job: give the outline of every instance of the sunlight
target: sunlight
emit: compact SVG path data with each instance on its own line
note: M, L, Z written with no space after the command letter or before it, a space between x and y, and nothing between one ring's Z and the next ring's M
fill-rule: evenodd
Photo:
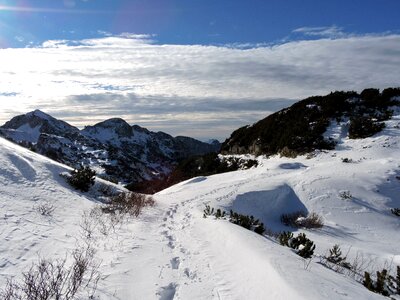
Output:
M3 11L23 12L32 13L64 13L85 14L89 14L106 13L110 13L110 11L98 10L80 10L68 8L64 9L46 8L42 7L38 7L16 6L0 5L0 12Z

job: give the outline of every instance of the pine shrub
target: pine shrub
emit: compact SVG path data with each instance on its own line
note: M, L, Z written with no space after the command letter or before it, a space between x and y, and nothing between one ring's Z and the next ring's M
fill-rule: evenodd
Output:
M347 257L342 257L342 252L339 246L340 245L335 244L332 248L333 249L329 249L329 255L327 258L328 261L335 264L339 264L347 259L345 258Z
M373 292L380 294L384 296L389 296L393 294L400 295L400 268L398 265L397 270L397 274L396 278L390 275L387 269L382 269L382 271L376 271L376 281L373 280L369 272L365 272L364 275L363 285L368 289Z
M392 214L396 215L396 216L400 217L400 208L392 208L391 210Z
M363 285L369 290L375 292L374 284L371 278L370 273L365 271L364 276Z
M352 139L357 139L369 137L379 132L384 128L385 128L385 124L384 123L376 122L372 119L374 118L361 116L360 117L356 117L351 119L350 123L349 132L349 138Z
M217 219L224 218L226 213L220 209L218 208L215 214L215 216Z
M346 260L347 257L343 257L342 254L342 252L339 246L340 245L335 244L332 248L333 249L329 249L329 256L326 256L325 259L329 262L341 267L348 269L351 269L351 264L348 262Z
M299 249L300 245L305 245L309 239L307 238L305 233L299 233L297 237L293 238L290 242L290 247L294 249Z
M67 179L68 183L74 188L83 192L88 192L91 186L94 184L96 172L89 167L90 166L85 166L85 167L81 165L79 169L70 171L70 175Z
M254 227L254 232L259 234L262 235L266 230L263 223L258 224L260 225L256 225L255 229Z
M314 253L315 247L314 242L307 238L305 234L303 233L299 233L297 237L293 238L293 233L289 232L282 232L278 237L279 243L284 246L287 246L295 250L298 255L304 258L311 258Z
M257 219L254 218L254 216L243 215L230 210L229 217L230 222L245 228L261 235L266 231L264 224ZM206 205L203 211L203 217L207 219L207 216L215 216L216 219L226 219L227 213L219 208L216 210L208 205Z
M206 218L208 216L212 216L214 213L214 208L212 208L208 205L205 205L205 209L203 211L203 217Z
M305 243L304 246L297 251L297 254L302 257L306 259L309 258L311 258L314 253L315 247L316 247L312 241L308 239Z
M293 237L293 233L288 231L285 231L278 235L278 240L280 244L280 245L290 247L289 244Z
M385 270L384 268L381 272L377 271L377 279L375 287L375 292L381 294L385 296L389 296L389 294L387 290L386 289L386 284L388 280L388 276L386 268Z

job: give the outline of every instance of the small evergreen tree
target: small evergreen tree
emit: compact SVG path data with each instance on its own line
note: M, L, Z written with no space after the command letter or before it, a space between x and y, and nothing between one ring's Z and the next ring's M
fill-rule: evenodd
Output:
M342 257L342 252L339 246L340 245L335 244L332 248L333 249L329 249L329 256L325 257L328 262L332 263L345 268L349 269L351 268L351 264L347 262L346 261L346 257Z
M280 245L289 247L289 244L292 238L293 238L293 233L291 232L287 232L285 231L280 234L279 234L278 238Z
M314 253L315 247L316 247L312 241L308 239L305 243L305 245L299 250L297 252L298 255L306 259L309 258L311 258Z
M397 266L397 274L395 282L396 282L396 288L397 294L399 294L400 296L400 266Z
M381 272L377 271L377 279L375 289L376 292L385 296L389 296L389 294L387 290L386 289L386 283L388 279L387 269L383 269Z
M306 234L304 233L299 233L297 237L292 239L290 242L290 247L294 249L299 249L300 245L304 245L303 246L308 242L306 241L310 241L306 236Z
M208 216L212 216L214 213L214 208L212 208L208 205L205 205L205 208L203 212L203 217L206 218Z
M364 275L363 285L369 290L375 292L375 290L374 285L369 272L365 272Z
M392 208L391 210L392 214L393 214L400 217L400 208Z
M215 216L217 219L222 218L226 217L225 216L225 211L222 211L222 210L218 208L216 212Z
M96 172L88 166L82 166L82 164L78 170L72 170L70 174L70 177L68 177L68 183L76 189L81 191L84 192L88 192L93 183L94 185Z
M254 228L254 232L257 233L261 235L265 232L265 228L263 223L260 224L255 226L257 227ZM256 221L258 221L257 219Z

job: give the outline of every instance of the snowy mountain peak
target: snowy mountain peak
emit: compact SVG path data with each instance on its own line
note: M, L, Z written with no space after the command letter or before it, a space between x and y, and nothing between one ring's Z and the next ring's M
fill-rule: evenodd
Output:
M121 127L130 127L130 126L124 119L120 118L111 118L96 124L92 127L102 127L106 128Z
M124 120L120 118L112 118L96 124L92 126L86 126L82 132L85 136L95 137L100 140L104 142L107 140L122 138L129 138L133 136L133 131L131 126Z
M16 116L2 126L0 132L6 137L17 142L24 142L37 143L40 136L42 134L65 136L75 136L79 131L79 129L61 120L59 120L39 110L36 110L22 115Z
M26 114L26 116L31 117L36 117L40 118L44 120L49 120L54 119L53 117L49 115L38 109L35 110Z

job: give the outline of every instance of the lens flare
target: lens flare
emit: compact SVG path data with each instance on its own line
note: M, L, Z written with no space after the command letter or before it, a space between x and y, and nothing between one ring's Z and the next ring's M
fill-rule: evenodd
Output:
M61 9L53 8L36 7L22 6L16 6L0 5L0 12L3 11L17 12L28 13L62 13L83 14L107 14L112 13L111 11L101 10L87 10L71 9L74 7L69 4L69 5L66 4L65 6L70 8ZM68 3L73 3L69 1L68 1Z

